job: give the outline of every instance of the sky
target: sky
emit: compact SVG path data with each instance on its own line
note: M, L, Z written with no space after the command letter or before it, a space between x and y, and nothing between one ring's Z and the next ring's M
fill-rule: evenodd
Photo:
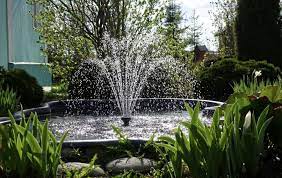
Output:
M212 21L211 17L209 13L212 9L211 3L209 3L214 1L212 0L176 0L176 4L177 3L181 6L183 15L185 19L189 19L191 16L193 12L194 9L196 13L196 15L199 15L199 20L202 25L203 32L202 30L203 34L201 38L202 45L206 45L209 50L217 50L216 40L214 37L213 33L215 30L214 26L212 25ZM282 4L282 0L280 0L281 5Z
M212 25L212 20L209 11L213 9L212 8L210 2L213 0L176 0L176 3L180 5L181 7L182 12L184 16L184 19L189 19L193 13L194 9L197 16L198 14L199 18L199 22L202 26L202 31L201 42L204 46L205 44L209 50L216 50L215 39L213 33L215 29Z

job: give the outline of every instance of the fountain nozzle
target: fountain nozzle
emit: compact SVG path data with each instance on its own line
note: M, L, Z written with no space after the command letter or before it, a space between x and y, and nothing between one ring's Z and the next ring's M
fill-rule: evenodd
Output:
M129 126L129 122L131 119L131 117L127 116L122 116L121 119L123 122L123 126Z

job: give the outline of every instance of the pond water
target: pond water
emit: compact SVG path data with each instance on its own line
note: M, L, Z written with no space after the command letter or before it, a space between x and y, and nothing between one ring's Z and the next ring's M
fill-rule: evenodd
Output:
M156 137L163 135L173 135L173 130L178 127L179 123L186 120L187 121L189 117L186 111L180 111L176 112L165 112L152 114L138 114L133 116L130 122L130 126L124 127L122 122L119 116L93 116L89 115L71 116L52 116L49 122L49 129L59 138L64 132L68 131L68 136L66 140L86 140L91 139L95 140L104 139L117 139L116 135L112 127L113 126L120 128L125 135L129 138L134 139L146 139L150 138L154 133ZM208 124L209 120L206 116L201 118Z

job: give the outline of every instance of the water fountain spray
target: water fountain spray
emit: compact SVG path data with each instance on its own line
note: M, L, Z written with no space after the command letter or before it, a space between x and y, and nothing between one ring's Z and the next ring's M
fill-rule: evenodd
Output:
M105 34L102 43L103 58L96 61L109 81L112 90L114 94L117 105L122 115L121 118L124 122L124 126L128 126L136 103L136 100L139 96L146 82L148 77L155 68L161 64L171 59L171 57L162 57L162 53L158 46L157 46L159 38L155 35L150 34L130 35L130 34L120 39L112 38L109 34Z

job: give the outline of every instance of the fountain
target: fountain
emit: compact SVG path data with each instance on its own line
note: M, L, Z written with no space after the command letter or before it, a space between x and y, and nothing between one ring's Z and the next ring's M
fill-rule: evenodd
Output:
M163 56L164 52L156 45L159 37L148 34L146 35L128 36L121 39L115 39L106 34L102 41L102 56L96 56L96 59L86 61L73 76L74 79L79 81L77 87L81 87L76 91L79 93L93 89L92 82L88 77L105 77L107 81L98 81L98 83L110 87L111 93L108 98L103 96L109 91L100 93L104 98L99 99L95 98L89 98L83 99L76 97L70 100L60 101L54 101L46 103L41 107L24 110L24 114L28 115L32 112L37 112L42 119L49 117L49 129L56 134L59 139L62 133L68 130L70 131L66 143L75 143L73 142L86 143L108 142L116 138L112 128L112 125L119 127L132 139L140 140L149 138L152 134L156 133L156 136L173 133L171 130L182 120L189 118L184 103L194 106L199 101L201 104L203 118L208 124L210 115L215 107L222 104L221 102L193 99L187 99L188 95L180 95L184 98L175 98L172 95L166 98L141 98L144 88L155 84L148 82L148 78L152 77L159 78L163 77L155 74L155 69L161 66L170 67L174 69L180 69L177 75L183 73L183 70L176 60L171 57L167 57ZM185 82L190 84L192 89L195 82L190 75L185 77ZM21 120L21 113L16 113L17 118ZM104 88L98 86L96 90L103 90ZM0 123L5 123L9 121L3 119ZM168 70L165 74L171 73ZM182 94L179 90L177 94ZM158 88L164 88L164 85Z
M118 107L122 114L121 119L124 123L124 126L128 126L131 119L133 110L136 104L136 98L139 98L140 93L143 87L146 82L148 77L151 73L157 66L170 60L171 60L171 57L162 57L160 52L155 45L157 42L157 38L150 35L136 35L138 36L129 35L120 39L111 38L107 33L102 40L103 46L102 51L105 56L100 56L101 60L96 60L98 65L106 76L108 80L112 90Z

